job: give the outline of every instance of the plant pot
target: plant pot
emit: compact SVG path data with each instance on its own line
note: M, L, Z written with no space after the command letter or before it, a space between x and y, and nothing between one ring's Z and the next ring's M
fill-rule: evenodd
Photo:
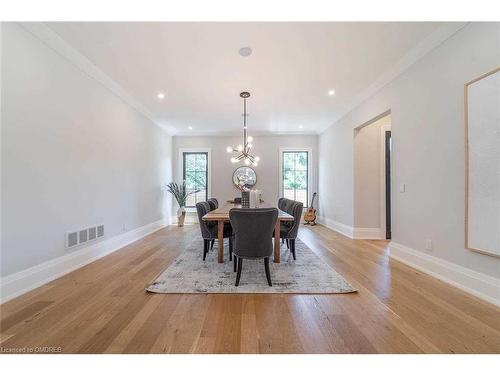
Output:
M184 225L185 218L186 214L185 208L183 207L179 207L179 208L177 211L178 223L178 227L183 227Z

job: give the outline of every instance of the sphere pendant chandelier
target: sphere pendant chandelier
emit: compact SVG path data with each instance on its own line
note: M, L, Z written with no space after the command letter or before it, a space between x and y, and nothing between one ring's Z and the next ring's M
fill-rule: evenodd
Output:
M258 156L255 156L251 153L253 138L254 137L248 136L247 125L247 100L250 96L250 92L241 92L239 97L243 98L243 143L236 146L237 147L228 146L225 150L229 153L233 153L233 157L231 159L231 163L237 163L243 161L245 165L249 166L250 165L257 166L260 159Z

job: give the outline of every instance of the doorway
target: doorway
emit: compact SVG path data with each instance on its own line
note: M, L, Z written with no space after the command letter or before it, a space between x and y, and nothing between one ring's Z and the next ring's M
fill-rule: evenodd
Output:
M354 129L353 158L353 175L354 189L353 193L354 227L356 238L371 239L392 239L392 217L391 213L393 204L391 199L392 149L391 116L390 110Z

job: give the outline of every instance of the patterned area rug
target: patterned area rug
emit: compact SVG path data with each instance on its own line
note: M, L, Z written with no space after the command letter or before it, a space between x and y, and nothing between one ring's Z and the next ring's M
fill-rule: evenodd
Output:
M284 244L282 246L281 263L276 264L271 261L270 266L273 286L269 287L266 279L263 260L243 260L242 274L239 287L235 287L236 274L233 270L233 262L229 261L227 240L224 245L224 264L217 263L217 255L216 246L207 256L206 261L202 261L203 245L201 238L193 241L173 263L146 288L147 291L157 293L277 293L316 294L350 293L356 291L347 281L318 257L314 252L298 239L296 241L296 250L297 258L295 262Z

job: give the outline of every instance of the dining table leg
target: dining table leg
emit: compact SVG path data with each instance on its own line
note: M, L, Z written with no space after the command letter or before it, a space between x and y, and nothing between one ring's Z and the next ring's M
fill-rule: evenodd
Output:
M275 227L274 234L274 262L276 263L280 263L281 242L280 239L280 222L279 218L276 222Z
M224 258L223 251L223 236L224 222L223 220L219 220L218 223L218 263L223 263L224 261L223 256Z

